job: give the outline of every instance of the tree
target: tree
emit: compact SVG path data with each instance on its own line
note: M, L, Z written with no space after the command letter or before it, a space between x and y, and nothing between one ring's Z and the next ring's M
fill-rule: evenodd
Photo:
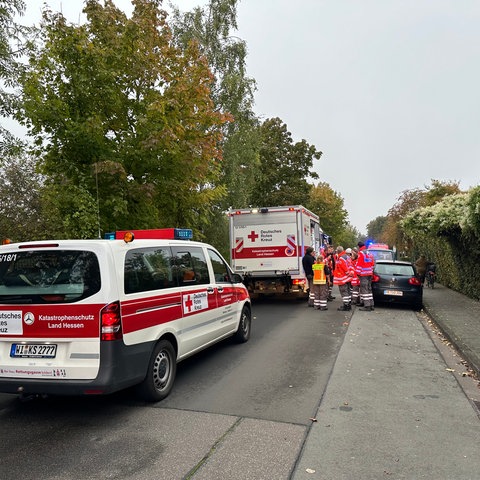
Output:
M367 237L374 240L379 243L387 243L384 237L384 231L387 221L387 216L379 216L367 224Z
M173 45L171 31L166 22L166 12L160 9L161 0L135 0L133 13L130 19L109 0L102 6L98 0L87 0L85 10L87 22L80 26L68 24L62 15L45 9L41 29L42 44L37 54L30 57L28 73L22 77L23 103L20 117L35 140L37 154L41 156L43 172L49 176L50 201L55 203L66 234L76 236L81 229L87 237L101 230L187 225L198 228L206 222L212 205L217 204L225 191L218 183L222 160L220 144L225 116L216 110L210 95L212 75L197 45L193 43L183 50Z
M403 217L414 210L424 205L424 190L417 188L416 189L406 190L401 193L396 202L388 212L387 219L382 234L382 238L386 243L407 255L410 248L408 240L406 239L400 223Z
M424 201L425 206L433 205L440 201L445 197L449 195L455 195L461 193L458 181L442 181L431 179L432 185L429 187L425 187L426 191Z
M403 191L394 206L389 210L384 228L382 234L382 239L390 245L396 246L399 251L405 250L406 256L412 247L411 241L405 236L401 222L405 218L411 213L424 207L433 205L437 203L447 196L460 193L458 182L444 182L432 179L432 186L426 186L422 189L418 188Z
M338 244L339 238L345 231L348 224L347 220L348 214L344 207L344 200L339 193L334 191L327 182L320 182L315 186L311 187L308 201L306 202L306 206L320 217L320 225L324 232L333 238L334 243Z
M0 169L0 237L10 239L14 241L21 241L33 238L42 238L45 227L41 213L41 192L43 180L41 175L36 172L36 161L31 157L19 150L10 155L2 157L2 163Z
M287 127L279 118L272 118L264 121L260 127L261 140L260 155L260 166L257 179L255 183L255 190L252 194L252 205L270 205L306 204L309 200L311 185L307 180L319 178L313 170L313 161L321 157L321 152L316 150L315 146L309 144L304 140L293 143L292 136Z
M0 116L7 117L11 117L16 109L18 100L15 89L17 88L17 80L22 70L21 56L27 52L31 45L29 37L35 29L22 26L14 22L15 15L23 15L25 8L25 2L22 0L0 0ZM13 135L0 125L0 153L4 159L5 152L12 154L12 149L18 148L18 143Z
M223 125L223 162L218 182L225 190L225 195L211 211L212 221L203 233L208 241L218 246L228 243L228 223L224 212L231 206L235 208L247 207L251 202L259 165L260 132L258 128L259 122L253 111L254 97L256 86L255 81L247 75L246 67L247 47L244 41L230 32L237 29L237 8L238 0L211 0L205 7L196 7L191 11L185 13L174 7L172 26L174 43L186 49L191 43L195 43L206 58L213 73L212 97L217 110L227 115L231 120Z
M347 224L343 231L334 239L336 245L341 245L345 248L351 248L357 245L358 241L361 240L361 234L355 227L350 224Z
M10 90L0 89L0 115L5 116L10 115L15 104L15 96L11 89L16 87L16 79L21 67L19 60L28 45L26 38L31 29L18 25L14 21L15 15L23 15L25 8L25 2L22 0L0 0L0 81Z

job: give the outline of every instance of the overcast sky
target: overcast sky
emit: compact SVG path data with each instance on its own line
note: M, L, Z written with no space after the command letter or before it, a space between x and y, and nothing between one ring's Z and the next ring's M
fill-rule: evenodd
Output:
M404 190L428 187L433 179L459 182L463 190L480 184L480 2L476 0L299 0L240 0L238 11L239 36L246 41L248 48L248 74L257 81L256 112L261 118L280 117L292 134L295 141L303 139L323 152L321 159L315 162L315 169L323 180L343 197L350 223L364 234L369 221L387 213ZM79 22L83 0L45 0L53 10L62 10L67 19ZM28 0L26 20L38 21L43 0ZM200 0L174 0L183 11L208 2ZM115 4L129 13L131 9L131 0L114 0Z

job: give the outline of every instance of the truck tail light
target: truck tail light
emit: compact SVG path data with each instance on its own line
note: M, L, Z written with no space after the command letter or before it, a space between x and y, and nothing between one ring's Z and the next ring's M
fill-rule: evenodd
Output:
M306 280L304 278L302 279L293 279L292 282L293 285L304 285L306 284Z
M121 325L120 303L118 301L109 304L104 307L101 311L101 341L110 341L122 339L123 335Z

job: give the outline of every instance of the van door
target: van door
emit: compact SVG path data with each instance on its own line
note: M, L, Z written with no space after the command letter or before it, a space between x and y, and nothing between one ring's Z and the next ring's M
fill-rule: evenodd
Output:
M216 340L219 336L219 328L216 310L217 303L214 285L211 279L206 256L203 248L199 246L181 245L183 246L172 246L175 273L181 294L182 314L181 327L179 331L179 357L189 354Z
M240 314L238 310L240 305L237 296L238 292L233 283L232 272L222 257L214 250L208 248L208 252L215 280L215 292L217 307L217 315L221 324L221 329L224 334L229 332L236 331Z
M127 345L132 345L147 341L153 341L158 337L167 323L172 331L180 327L180 321L182 317L181 295L173 265L173 258L171 249L167 246L155 246L153 247L140 247L129 250L126 254L124 264L124 287L125 297L122 302L122 317L124 340Z

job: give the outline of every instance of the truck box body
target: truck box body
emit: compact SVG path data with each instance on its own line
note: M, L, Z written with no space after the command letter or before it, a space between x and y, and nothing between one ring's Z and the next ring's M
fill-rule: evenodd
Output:
M244 276L245 283L251 295L274 293L285 293L304 294L307 288L302 265L302 258L307 247L311 246L318 252L322 246L323 238L323 233L320 227L318 216L302 206L280 206L257 209L238 209L229 211L231 259L231 265L234 272Z

